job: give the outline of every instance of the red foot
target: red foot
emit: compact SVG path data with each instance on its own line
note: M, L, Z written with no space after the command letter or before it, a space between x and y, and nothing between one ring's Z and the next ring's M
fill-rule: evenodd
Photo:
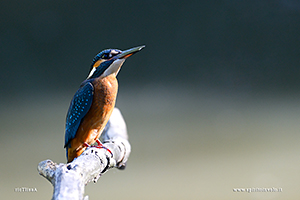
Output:
M88 143L84 142L83 145L85 147L90 147L90 145Z
M106 147L101 143L99 139L96 140L97 146L93 146L97 148L101 148L106 149L113 157L113 153Z

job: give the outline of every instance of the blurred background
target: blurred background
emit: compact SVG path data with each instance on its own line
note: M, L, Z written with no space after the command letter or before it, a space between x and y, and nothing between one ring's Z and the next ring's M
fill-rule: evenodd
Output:
M300 93L300 50L300 2L296 0L208 1L95 1L51 1L47 0L31 1L1 0L0 5L0 101L0 147L1 151L0 180L0 191L3 199L51 199L53 190L51 184L37 173L38 162L48 159L58 163L65 163L64 136L65 117L71 98L88 74L93 57L102 50L108 48L126 49L145 44L146 48L126 61L118 75L119 89L117 104L127 123L132 152L125 171L111 170L102 177L97 184L88 183L85 193L91 200L108 198L125 199L266 199L296 199L300 197L299 184L300 179L299 164ZM233 188L282 188L282 192L234 192ZM19 187L36 188L37 192L14 192Z

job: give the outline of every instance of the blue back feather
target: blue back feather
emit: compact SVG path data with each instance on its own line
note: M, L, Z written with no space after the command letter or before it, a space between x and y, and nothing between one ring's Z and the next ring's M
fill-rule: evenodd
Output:
M65 134L65 147L67 147L67 151L69 146L70 148L70 142L75 136L81 121L90 109L93 99L94 88L92 84L89 82L87 82L76 92L70 104L66 119Z

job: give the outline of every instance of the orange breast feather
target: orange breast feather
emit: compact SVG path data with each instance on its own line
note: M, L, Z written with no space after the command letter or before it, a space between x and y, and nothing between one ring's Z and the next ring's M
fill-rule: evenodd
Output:
M70 162L75 158L79 156L86 148L83 144L85 142L90 145L94 143L98 139L110 117L112 112L115 105L116 98L118 89L118 83L116 78L113 74L103 78L96 78L92 83L94 87L94 92L93 101L91 107L83 119L78 129L74 139L72 139L70 143L72 147L68 149L68 162Z

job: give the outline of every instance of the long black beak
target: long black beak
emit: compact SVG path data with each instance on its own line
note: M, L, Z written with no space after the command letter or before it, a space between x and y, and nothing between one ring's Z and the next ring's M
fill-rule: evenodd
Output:
M142 50L145 46L146 45L142 45L142 46L135 47L127 50L122 51L122 53L115 56L119 59L125 59L138 52Z

